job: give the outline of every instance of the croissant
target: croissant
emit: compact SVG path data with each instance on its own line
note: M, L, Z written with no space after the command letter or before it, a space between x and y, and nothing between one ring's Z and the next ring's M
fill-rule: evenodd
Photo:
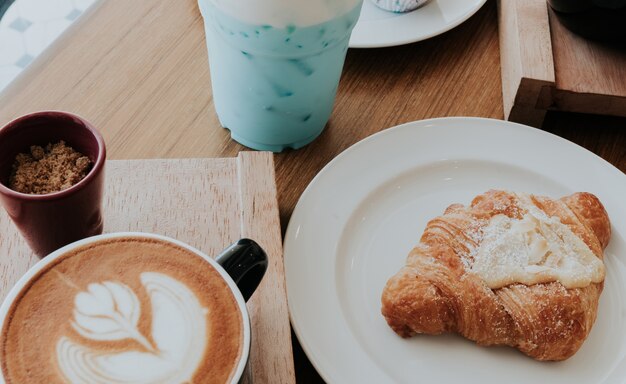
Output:
M598 198L589 193L578 193L555 200L547 197L492 190L474 198L469 207L458 204L449 206L443 215L428 222L419 244L409 254L405 266L394 276L389 279L382 294L382 313L390 327L401 337L425 334L457 333L481 345L508 345L537 360L565 360L577 352L590 332L596 318L599 298L603 288L604 276L603 252L611 236L610 222L607 213Z

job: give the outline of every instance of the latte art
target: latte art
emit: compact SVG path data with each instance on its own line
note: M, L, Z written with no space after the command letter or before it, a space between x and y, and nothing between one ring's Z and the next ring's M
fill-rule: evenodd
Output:
M63 335L57 344L57 357L59 365L67 380L72 383L169 383L176 384L190 381L202 358L206 344L206 309L201 306L197 298L184 284L162 273L141 273L141 281L150 298L153 310L151 342L137 327L141 310L138 298L130 288L120 283L110 282L89 285L88 292L80 292L75 299L73 328L83 337L99 341L131 339L144 348L115 353L89 348ZM141 371L132 369L141 366Z
M76 248L56 258L31 278L12 302L2 327L0 357L2 375L6 383L157 384L221 384L231 382L239 368L244 348L244 325L241 309L228 284L210 263L190 250L164 240L146 237L112 237Z

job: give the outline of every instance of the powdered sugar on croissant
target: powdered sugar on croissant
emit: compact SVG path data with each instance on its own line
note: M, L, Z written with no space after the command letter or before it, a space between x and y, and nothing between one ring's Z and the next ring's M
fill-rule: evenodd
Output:
M596 317L597 306L605 275L602 252L610 239L610 223L605 210L597 198L589 193L579 193L556 200L545 197L501 191L490 191L475 198L469 207L456 204L449 207L443 215L429 222L418 246L411 251L405 267L388 281L382 296L382 311L389 324L399 335L407 337L417 333L438 334L444 332L456 332L483 345L510 345L539 360L563 360L574 354L580 347L589 333Z

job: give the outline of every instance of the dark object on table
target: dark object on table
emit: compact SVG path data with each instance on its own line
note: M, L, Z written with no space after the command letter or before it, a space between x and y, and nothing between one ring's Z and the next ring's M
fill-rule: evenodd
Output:
M10 6L14 1L15 0L0 0L0 20L1 20L4 14L8 9Z
M89 122L73 114L62 112L51 111L33 113L14 120L0 129L0 201L15 224L35 254L42 257L63 246L80 239L102 233L103 228L102 209L101 211L104 180L104 169L106 153L104 141L101 136ZM44 145L62 140L89 158L93 166L85 178L67 189L57 192L39 195L20 193L9 188L8 184L16 155L35 145Z
M245 300L248 301L259 285L268 267L268 256L258 243L250 239L245 238L239 240L227 248L219 255L215 259L226 271L237 285Z
M582 36L596 40L618 42L622 42L626 41L626 0L548 0L548 2L555 12L561 21L563 25L572 31Z

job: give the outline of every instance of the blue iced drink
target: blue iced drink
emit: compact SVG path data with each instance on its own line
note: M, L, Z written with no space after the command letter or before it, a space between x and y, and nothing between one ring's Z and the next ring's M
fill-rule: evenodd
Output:
M322 132L331 114L351 32L359 16L362 0L198 0L204 18L215 108L222 126L229 129L233 139L250 148L278 152L286 148L299 148L311 142ZM265 6L255 10L254 6L260 4Z

